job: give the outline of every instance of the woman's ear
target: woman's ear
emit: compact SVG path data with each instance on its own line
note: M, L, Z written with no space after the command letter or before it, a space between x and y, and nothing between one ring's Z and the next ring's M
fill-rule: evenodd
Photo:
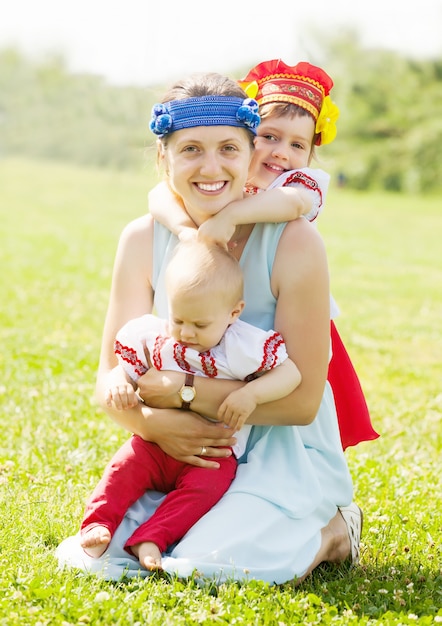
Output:
M163 142L158 139L157 140L157 161L158 167L161 167L164 171L167 177L169 176L169 170L167 156L166 154L166 150Z

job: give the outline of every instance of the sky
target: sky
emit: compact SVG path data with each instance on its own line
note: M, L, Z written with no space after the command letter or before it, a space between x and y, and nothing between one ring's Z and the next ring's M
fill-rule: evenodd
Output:
M250 68L261 61L280 58L291 66L302 60L319 64L317 55L321 50L321 36L336 37L350 29L356 32L363 47L377 47L396 51L413 58L440 58L442 54L442 0L421 0L407 3L402 0L266 0L86 0L1 0L4 4L0 20L0 49L12 46L37 59L56 53L63 55L70 70L101 75L113 84L134 84L144 86L168 83L194 72L213 71L228 74L243 68Z

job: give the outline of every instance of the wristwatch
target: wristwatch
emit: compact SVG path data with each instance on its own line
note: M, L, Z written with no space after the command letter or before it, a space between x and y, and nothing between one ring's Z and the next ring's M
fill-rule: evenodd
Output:
M196 395L196 390L194 386L194 374L188 373L187 372L184 384L181 388L179 392L180 397L182 401L181 409L185 410L189 410L191 402L195 399Z

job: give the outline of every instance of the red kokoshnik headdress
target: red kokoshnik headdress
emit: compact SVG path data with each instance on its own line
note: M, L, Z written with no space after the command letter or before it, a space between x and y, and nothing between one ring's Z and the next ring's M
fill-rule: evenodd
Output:
M316 123L315 131L318 136L315 142L318 146L329 143L336 137L336 121L339 115L339 109L332 101L329 95L333 82L330 76L320 68L307 62L301 62L292 67L288 66L281 59L262 62L252 69L243 80L238 81L249 97L255 98L260 106L273 102L290 103L300 106L311 114Z

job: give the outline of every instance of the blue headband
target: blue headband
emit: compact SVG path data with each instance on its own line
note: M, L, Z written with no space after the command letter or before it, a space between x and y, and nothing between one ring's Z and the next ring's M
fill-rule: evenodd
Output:
M152 109L152 117L150 123L150 128L153 133L160 137L178 130L200 126L230 126L247 128L256 134L256 128L260 122L260 117L258 113L258 104L254 99L226 96L204 96L179 100L173 100L165 103L155 104Z

